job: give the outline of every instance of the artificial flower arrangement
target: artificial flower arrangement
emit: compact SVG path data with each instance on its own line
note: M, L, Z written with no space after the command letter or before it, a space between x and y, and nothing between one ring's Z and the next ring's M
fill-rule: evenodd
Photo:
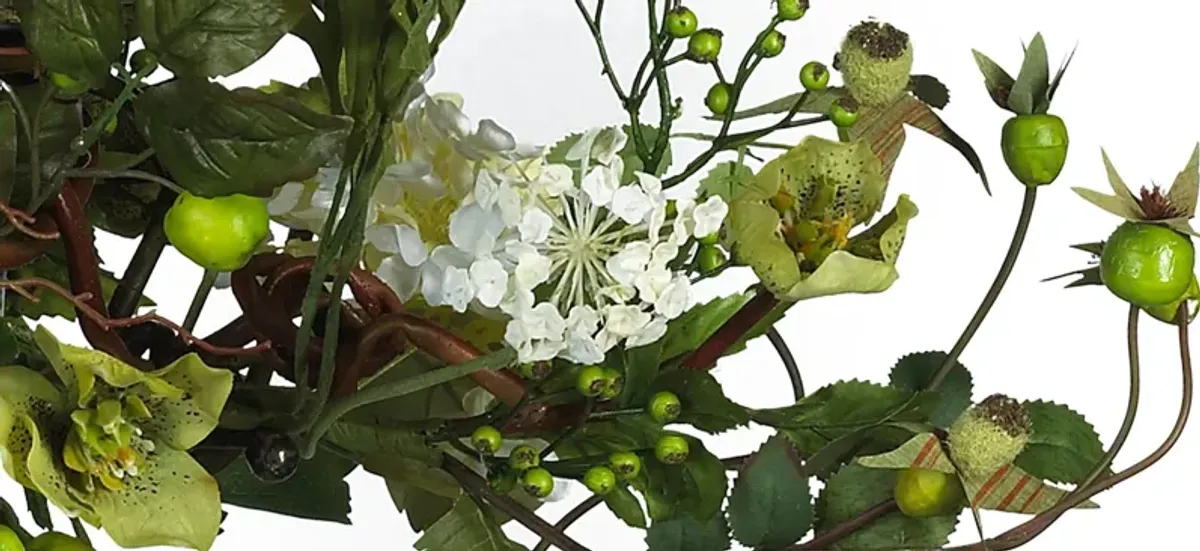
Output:
M1130 190L1105 157L1114 196L1078 188L1080 196L1124 220L1106 240L1075 247L1097 257L1070 286L1100 285L1130 304L1129 340L1135 351L1140 313L1179 327L1185 398L1176 429L1157 452L1121 472L1110 470L1135 418L1137 383L1119 436L1106 446L1080 414L1061 404L977 391L959 357L987 314L1018 258L1039 189L1056 181L1068 157L1067 125L1049 110L1070 58L1053 74L1042 36L1031 39L1016 77L976 51L987 94L1012 116L1000 131L1004 161L1026 192L1017 230L993 286L952 350L904 355L883 382L844 380L808 393L776 324L795 303L844 293L884 293L899 276L898 257L918 207L908 195L888 198L887 186L909 129L918 129L953 147L989 186L975 150L938 115L950 97L936 77L911 74L915 46L905 31L871 20L850 28L830 65L814 61L799 69L798 93L749 109L739 101L749 79L786 47L785 29L811 18L808 0L775 0L773 16L746 52L724 52L723 34L677 0L649 1L648 52L631 83L613 72L601 30L605 2L575 2L627 120L569 135L553 145L524 144L493 120L470 121L460 96L426 90L436 53L470 3L464 0L175 0L19 0L1 3L0 266L0 448L6 473L21 486L40 535L20 525L11 504L0 498L0 550L88 550L88 525L125 548L168 546L208 551L219 536L225 504L322 521L349 523L346 476L360 466L384 482L426 551L526 549L503 534L504 523L520 522L543 539L535 549L587 550L564 529L600 503L645 538L650 551L724 551L736 542L758 550L944 548L963 510L972 511L981 542L955 549L1012 549L1030 541L1071 509L1098 507L1092 497L1148 468L1170 449L1182 430L1192 393L1186 331L1198 297L1191 227L1200 175L1198 149L1169 189ZM795 390L795 405L758 410L730 401L708 369L763 336L778 350ZM227 89L211 80L243 70L290 33L310 45L321 72L302 86ZM170 245L206 271L191 307L181 322L159 316L143 290L162 251ZM703 98L712 133L679 132L682 101L671 93L670 67L677 62L712 66L716 82ZM758 451L743 457L717 457L680 426L715 434L752 423L776 429ZM231 288L243 313L210 336L192 332L212 288ZM555 526L534 513L561 480L579 480L593 494ZM141 240L121 278L100 269L97 230ZM750 267L758 283L698 305L692 287L735 266ZM1023 525L991 537L978 525L982 509L1026 514ZM780 129L834 124L837 140L812 136L781 146L766 139ZM52 316L78 321L88 346L63 343L37 321ZM708 148L687 161L671 157L673 142L700 139ZM54 529L50 506L71 518L74 536ZM175 76L155 85L145 79L161 66ZM754 130L732 131L734 121L768 120ZM290 228L286 240L271 240L271 221Z

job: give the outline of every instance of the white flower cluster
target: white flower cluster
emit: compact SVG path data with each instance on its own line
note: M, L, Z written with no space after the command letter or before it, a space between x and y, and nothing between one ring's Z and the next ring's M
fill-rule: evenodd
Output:
M478 170L472 195L450 216L448 244L436 246L427 255L419 237L402 226L373 229L369 237L381 250L393 250L406 265L422 265L420 291L430 305L448 305L461 312L471 308L502 312L509 317L505 338L525 362L561 357L580 364L600 363L606 352L622 341L630 348L655 342L665 334L668 321L681 315L691 304L691 288L687 275L671 266L688 240L717 232L729 209L718 196L699 204L688 200L678 201L671 210L660 181L652 175L636 172L636 182L621 182L625 166L619 154L627 138L620 128L602 128L587 132L567 154L567 161L579 164L581 177L578 185L571 165L544 165L535 177L510 171ZM394 267L381 265L380 272Z

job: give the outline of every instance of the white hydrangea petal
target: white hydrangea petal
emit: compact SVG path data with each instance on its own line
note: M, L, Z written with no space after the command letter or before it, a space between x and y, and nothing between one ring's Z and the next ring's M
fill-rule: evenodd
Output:
M602 350L600 344L593 338L587 335L569 335L564 352L565 358L576 364L585 365L599 364L603 362L605 358L604 350Z
M488 151L500 153L512 151L518 146L515 138L509 131L502 127L494 120L489 118L485 118L480 121L477 129L474 135L478 144L488 149Z
M595 128L590 128L583 134L579 140L575 142L565 155L565 159L569 161L581 161L585 166L592 157L592 149L597 137L600 133L602 129L597 127Z
M568 335L585 336L589 337L595 333L601 321L600 315L591 306L583 305L578 305L571 308L566 319L566 332Z
M475 290L475 297L484 307L495 308L500 304L508 288L508 274L501 262L493 258L486 258L474 262L469 269L471 283Z
M543 339L562 340L566 327L566 322L553 304L548 302L540 302L522 315L522 319L529 329L530 334L536 339Z
M514 280L519 288L530 290L548 280L552 263L550 259L535 250L529 253L518 255L514 271Z
M454 266L450 266L443 271L442 288L443 301L457 312L462 313L466 311L469 304L475 297L475 289L468 270Z
M679 253L679 246L673 242L669 241L665 241L655 245L649 262L649 266L661 268L665 269L667 265L677 257Z
M474 200L485 209L491 209L496 203L498 199L499 184L490 171L486 170L480 170L476 176L474 186Z
M399 299L406 302L414 296L421 283L422 268L414 267L408 264L397 256L391 256L384 259L374 273L396 293Z
M668 319L675 319L686 311L691 301L691 284L689 279L682 275L678 275L659 293L654 302L655 312Z
M389 254L396 254L400 252L400 246L399 225L388 224L382 225L371 226L366 229L364 236L368 244L381 252Z
M667 320L662 317L654 317L640 332L626 339L626 348L630 349L651 344L659 340L665 335L668 328L667 324Z
M553 220L550 215L540 209L530 209L524 213L518 228L521 240L527 243L542 243L546 241L553 226Z
M535 183L541 192L550 197L558 197L570 190L574 188L574 173L570 166L559 164L553 164L543 167L542 171Z
M639 306L629 305L613 305L605 308L605 331L620 337L629 337L643 330L650 322L652 318L651 314L643 311Z
M672 283L672 273L668 270L660 268L656 268L640 273L635 280L634 285L638 292L638 297L643 301L647 303L653 304L658 300L660 296Z
M599 295L611 301L618 303L625 303L633 300L638 295L636 290L631 284L619 284L605 287L599 290Z
M718 232L728 213L728 205L719 197L714 195L709 197L705 202L695 207L691 214L694 222L693 237L700 238Z
M296 209L306 188L305 184L298 182L290 182L285 184L276 190L272 197L267 203L268 214L273 217L283 216Z
M610 210L627 224L635 224L644 220L652 208L649 196L639 186L628 185L618 188L613 195Z
M450 137L460 139L471 132L471 121L455 103L445 98L436 98L426 107L426 115L433 126Z
M661 180L651 174L638 171L634 173L642 190L650 197L661 196L663 189Z
M424 263L429 257L428 247L423 241L418 231L410 226L404 225L400 225L397 230L398 236L399 254L404 261L410 266L417 267Z
M651 258L652 249L649 243L641 241L626 244L619 252L606 260L605 267L614 280L623 285L630 285L640 273L644 271Z
M433 198L439 198L444 196L447 190L446 186L428 161L418 158L391 165L387 167L379 185L382 187L386 185L395 189L400 192L406 190L415 192L424 197ZM385 204L395 204L399 199L399 195L395 197L378 197Z
M619 153L624 149L628 138L622 128L617 126L603 128L598 134L592 146L591 155L598 162L609 166L615 160L619 159Z
M594 205L601 206L606 206L610 204L618 187L618 179L611 174L611 170L604 166L596 166L587 173L582 180L581 188Z
M505 227L513 227L520 223L524 209L523 199L519 191L511 185L507 184L502 184L499 189L497 195L497 202L500 212L500 220Z
M430 306L442 306L446 305L443 295L443 284L444 268L435 262L427 262L421 266L420 270L421 290L421 295ZM435 248L435 256L437 251Z
M497 213L485 209L477 203L471 203L461 207L451 214L449 222L449 236L452 244L459 249L476 256L483 256L490 253L503 229L503 224Z
M535 303L535 297L531 291L526 289L517 289L505 296L500 305L500 310L514 319L520 319L525 313L531 309Z

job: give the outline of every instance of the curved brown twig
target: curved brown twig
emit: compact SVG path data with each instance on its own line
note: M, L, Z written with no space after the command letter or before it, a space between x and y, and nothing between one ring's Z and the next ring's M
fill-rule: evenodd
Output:
M60 235L57 229L43 229L38 227L38 218L11 206L0 200L0 213L15 230L31 239L52 241L58 239Z

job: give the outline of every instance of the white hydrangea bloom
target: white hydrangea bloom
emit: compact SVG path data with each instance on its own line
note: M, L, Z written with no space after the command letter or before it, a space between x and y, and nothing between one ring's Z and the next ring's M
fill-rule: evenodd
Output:
M452 215L450 244L434 250L448 260L434 265L423 277L430 284L421 289L429 304L451 306L460 312L473 305L499 309L510 317L505 338L525 363L560 357L583 365L602 362L606 352L621 343L631 348L655 342L666 333L667 322L678 317L691 305L691 289L688 277L670 266L689 237L702 237L720 228L728 208L718 197L699 205L687 202L673 221L669 219L661 182L652 175L639 173L633 182L622 182L624 163L618 154L627 139L619 127L590 130L566 155L579 163L583 175L577 186L570 165L547 165L537 178L481 170L476 179L473 196Z

